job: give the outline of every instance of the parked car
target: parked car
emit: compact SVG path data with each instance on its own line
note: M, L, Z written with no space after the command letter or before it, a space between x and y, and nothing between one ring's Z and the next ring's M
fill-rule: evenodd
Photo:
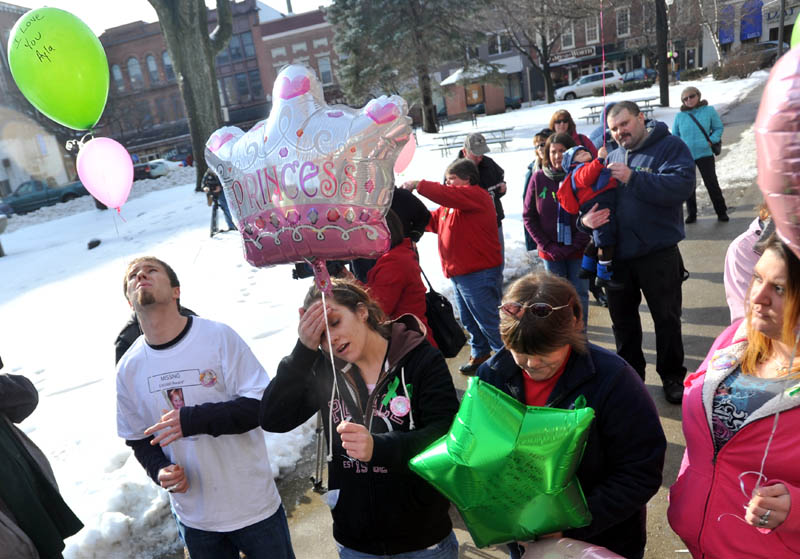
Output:
M150 173L150 165L147 163L138 164L134 165L134 181L137 180L151 178Z
M622 79L624 83L635 81L654 80L656 79L658 74L656 70L649 68L640 68L626 73L622 75Z
M89 195L87 191L79 180L62 186L52 187L39 180L29 180L21 184L13 193L1 201L10 206L16 214L22 214L34 211L44 206L54 205L59 202L67 202L80 196Z
M471 105L467 107L467 110L475 114L485 114L486 112L484 103L476 103L478 104Z
M8 204L6 202L0 201L0 215L3 215L10 216L14 213L14 209Z
M165 159L157 159L149 162L151 166L151 175L153 172L152 167L157 164L165 167L168 172L184 167L183 161L173 161Z
M557 100L567 100L579 97L591 96L595 87L601 87L603 83L603 77L605 74L605 82L606 86L613 85L618 85L622 83L622 76L615 70L607 70L605 73L601 72L590 74L577 79L570 84L566 86L559 88L555 91L555 96Z
M764 68L771 67L777 59L779 41L767 41L759 43L748 43L742 46L742 51L755 58L759 68ZM784 42L782 53L787 53L790 49L790 45Z
M148 162L150 169L150 178L155 178L166 175L170 170L166 164L163 160L153 160Z
M517 97L505 97L505 105L506 109L521 109L521 99Z

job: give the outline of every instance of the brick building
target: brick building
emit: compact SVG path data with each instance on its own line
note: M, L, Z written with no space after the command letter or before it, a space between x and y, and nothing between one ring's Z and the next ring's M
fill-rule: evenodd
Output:
M100 37L109 62L111 81L108 102L101 123L100 135L113 137L125 145L134 157L141 161L188 154L191 148L184 106L170 57L158 22L148 23L138 21L106 30ZM221 101L223 123L247 128L268 114L269 107L264 88L266 56L259 46L262 42L260 26L265 19L281 17L280 13L253 0L231 3L233 18L233 34L227 46L216 58L217 85ZM216 10L208 10L209 32L217 26Z
M333 26L325 20L324 12L319 9L314 11L298 14L290 14L285 17L262 23L260 27L263 49L266 61L266 82L272 85L280 69L289 64L304 64L313 69L322 84L326 100L330 103L343 102L341 90L337 81L335 71L338 60L333 48L334 30Z

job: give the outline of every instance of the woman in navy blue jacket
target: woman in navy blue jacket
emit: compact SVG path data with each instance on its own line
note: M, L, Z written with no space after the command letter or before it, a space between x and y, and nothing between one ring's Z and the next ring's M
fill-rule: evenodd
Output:
M479 368L478 377L528 405L571 409L579 396L583 396L596 413L577 474L593 519L588 526L563 532L563 536L603 546L628 559L640 559L644 553L646 538L646 504L657 491L661 483L666 441L654 403L637 373L617 355L587 342L583 329L581 304L574 288L567 280L550 274L536 273L522 277L509 288L501 308L501 335L506 347ZM512 559L522 556L519 546L513 543L510 547Z

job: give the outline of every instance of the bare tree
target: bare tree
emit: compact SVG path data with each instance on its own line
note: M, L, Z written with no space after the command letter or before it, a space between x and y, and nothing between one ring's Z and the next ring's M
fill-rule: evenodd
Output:
M545 82L547 103L555 102L555 88L551 74L550 59L561 39L563 30L569 25L599 12L598 2L590 0L484 0L484 16L476 20L485 30L488 24L498 31L504 30L508 33L512 47L529 61L532 66L542 74Z
M206 140L221 124L220 107L214 61L216 54L224 48L232 35L232 14L230 0L216 0L218 26L208 33L208 16L204 0L148 0L157 12L162 31L164 35L183 98L188 121L196 171L196 189L200 190L202 176L207 168L203 154Z
M416 85L423 115L423 129L427 132L437 132L436 110L432 94L431 72L440 64L465 57L464 44L478 33L465 29L465 22L476 13L476 4L485 0L336 0L326 10L326 18L336 27L335 44L340 58L338 76L350 103L358 104L375 92L397 92L406 90L411 82Z

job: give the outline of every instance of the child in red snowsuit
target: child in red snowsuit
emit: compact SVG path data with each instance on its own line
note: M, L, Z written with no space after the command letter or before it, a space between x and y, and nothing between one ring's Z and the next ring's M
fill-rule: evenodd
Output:
M593 244L596 249L596 259L593 254L592 244L586 249L581 266L584 271L591 275L597 274L597 285L615 289L623 286L613 278L612 261L614 256L616 240L616 226L614 215L617 181L605 166L606 148L602 146L598 152L598 158L593 160L591 154L581 146L575 146L564 153L561 166L567 173L559 187L557 198L562 209L570 214L584 213L590 210L594 204L598 204L599 209L607 208L611 210L608 223L593 230Z

